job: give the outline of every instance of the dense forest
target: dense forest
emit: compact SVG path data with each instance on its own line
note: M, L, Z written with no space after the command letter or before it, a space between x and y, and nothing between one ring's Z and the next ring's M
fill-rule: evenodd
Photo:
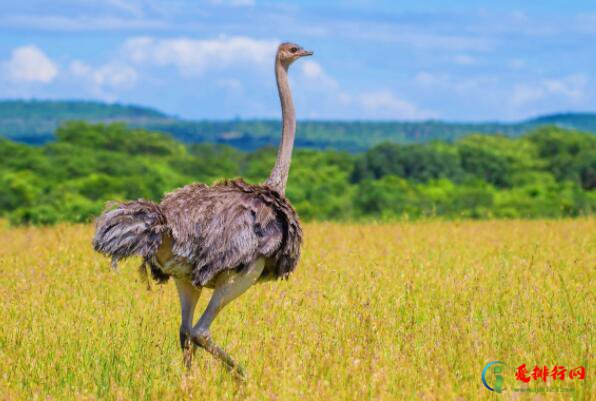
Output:
M517 138L495 135L469 135L450 143L436 141L420 144L381 143L362 153L301 149L295 150L287 194L303 219L360 220L412 219L438 216L448 218L474 218L559 217L591 214L596 208L596 137L591 134L554 127L541 127ZM57 129L54 141L37 147L0 138L0 214L14 224L50 224L61 221L88 222L102 210L106 201L142 198L159 200L163 193L194 181L211 183L220 179L241 176L251 182L260 182L267 176L274 162L275 148L266 147L253 152L243 152L229 146L214 144L185 144L163 134L130 128L121 123L105 124L69 122Z
M0 102L0 136L27 144L43 144L54 140L55 129L61 124L70 120L82 120L97 123L123 122L132 127L167 133L183 143L213 143L229 145L244 151L254 151L266 146L275 146L279 138L280 122L275 120L190 121L167 115L156 110L138 106L79 101L41 101L5 100ZM515 137L544 125L550 125L596 133L596 113L568 113L550 115L514 123L499 123L495 122L477 123L433 121L408 122L400 121L312 121L299 119L296 143L297 147L320 150L343 150L355 153L365 151L383 142L390 142L402 144L423 143L435 140L453 141L476 132L487 134L500 134Z

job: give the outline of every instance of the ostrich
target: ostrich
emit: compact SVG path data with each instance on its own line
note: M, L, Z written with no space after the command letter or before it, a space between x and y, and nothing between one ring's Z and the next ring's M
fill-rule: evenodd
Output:
M181 321L179 336L185 365L190 368L195 346L201 347L225 364L229 369L244 379L246 375L243 368L212 340L209 327L221 310L257 282L278 278L287 278L297 265L302 239L302 232L298 216L285 196L296 127L295 112L287 76L289 66L299 58L314 54L293 43L282 43L278 48L275 60L275 72L282 113L282 134L276 161L268 179L262 185L251 185L240 179L222 181L211 186L196 183L185 186L165 195L160 204L144 200L131 201L109 205L97 220L93 244L95 250L112 258L112 265L115 269L119 260L135 255L144 258L139 270L146 273L147 264L154 278L161 283L173 277L177 288L181 309ZM213 292L207 307L197 323L193 325L194 310L203 287L212 288Z

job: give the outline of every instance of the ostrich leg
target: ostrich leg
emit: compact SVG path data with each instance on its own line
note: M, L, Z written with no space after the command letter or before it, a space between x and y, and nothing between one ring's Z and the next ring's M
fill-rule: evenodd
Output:
M191 367L193 352L194 354L194 345L192 342L190 334L192 329L193 322L193 318L195 307L201 293L201 288L194 287L190 281L182 279L175 279L176 285L180 299L181 309L181 324L179 333L180 337L180 343L183 353L184 363L187 369Z
M210 326L220 311L231 301L238 297L257 281L263 271L265 263L264 259L260 258L240 272L230 271L223 272L217 277L213 293L209 303L205 311L197 323L193 328L191 333L193 342L204 349L218 359L225 363L228 368L243 379L245 379L246 375L243 368L237 363L219 346L211 339L211 335L209 331Z

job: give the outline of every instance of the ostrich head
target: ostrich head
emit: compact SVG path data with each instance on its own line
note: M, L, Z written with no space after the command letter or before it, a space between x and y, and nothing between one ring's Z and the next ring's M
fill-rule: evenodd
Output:
M278 48L277 57L282 64L287 68L291 64L299 58L312 55L313 53L312 51L308 51L304 49L300 46L296 44L287 42L281 44Z

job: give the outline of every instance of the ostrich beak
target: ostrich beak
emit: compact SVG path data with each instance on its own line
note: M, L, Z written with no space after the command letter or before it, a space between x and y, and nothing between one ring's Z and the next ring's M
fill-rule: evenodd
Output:
M301 50L299 54L300 57L306 56L310 56L314 54L312 51L302 50Z

